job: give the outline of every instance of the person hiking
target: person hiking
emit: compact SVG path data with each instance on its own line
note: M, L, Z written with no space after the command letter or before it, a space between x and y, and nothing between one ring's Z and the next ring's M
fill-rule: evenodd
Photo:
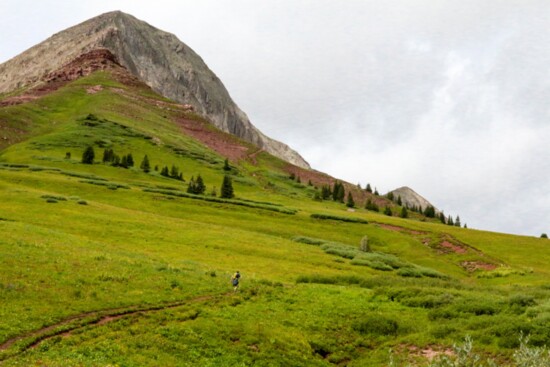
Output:
M236 271L236 272L231 278L231 282L234 288L234 292L236 292L239 286L239 280L241 276L239 272L240 271Z

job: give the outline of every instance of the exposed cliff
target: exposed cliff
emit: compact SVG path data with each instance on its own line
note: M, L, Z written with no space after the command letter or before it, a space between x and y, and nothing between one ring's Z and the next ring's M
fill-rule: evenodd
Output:
M119 63L163 96L185 104L189 104L219 128L254 144L272 154L300 167L309 168L308 163L296 152L284 144L266 136L253 126L246 115L233 101L223 84L194 51L171 34L157 29L130 15L118 11L103 14L56 34L12 59L0 65L0 93L6 93L21 88L35 86L51 77L51 73L90 51L104 48L110 50L116 57Z

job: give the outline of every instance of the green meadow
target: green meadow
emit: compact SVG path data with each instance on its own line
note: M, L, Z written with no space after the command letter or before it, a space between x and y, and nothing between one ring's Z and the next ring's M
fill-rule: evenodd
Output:
M526 335L533 353L550 344L550 243L547 239L503 234L447 226L427 219L402 219L368 211L359 202L353 212L338 202L313 200L317 188L290 179L283 162L266 154L230 162L230 170L223 169L225 158L184 133L175 121L181 117L202 121L191 113L154 103L165 100L145 88L127 87L103 71L72 83L34 102L0 108L0 125L5 132L0 161L0 366L347 366L428 365L442 356L459 357L451 348L470 336L480 357L494 360L499 365L519 365L514 355ZM116 167L101 160L105 148L121 156L132 154L134 167ZM207 187L203 195L187 193L189 180L201 175ZM219 196L224 175L232 178L235 198L223 199ZM160 175L163 166L177 166L184 181ZM95 150L94 164L82 164L82 154L89 145ZM240 289L234 293L229 278L238 269L242 275ZM147 154L151 170L145 173L139 166ZM360 242L367 235L370 251L361 251ZM85 89L102 84L102 91L90 95ZM252 154L258 149L242 142L243 149Z

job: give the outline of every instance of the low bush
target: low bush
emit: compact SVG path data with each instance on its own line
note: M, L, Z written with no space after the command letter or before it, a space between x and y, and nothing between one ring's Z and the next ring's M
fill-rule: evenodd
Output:
M386 336L395 335L398 333L399 325L397 321L391 318L387 317L383 315L368 315L359 321L353 324L353 329L358 332L362 334L380 336Z
M68 200L66 198L62 196L48 195L42 195L41 198L46 199L50 199L58 201L64 201Z
M315 245L320 245L327 242L327 241L320 239L302 236L296 236L292 238L292 241L306 244Z
M368 224L367 220L361 218L347 217L338 216L325 214L317 214L315 213L310 215L311 218L325 220L333 220L347 222L355 223Z

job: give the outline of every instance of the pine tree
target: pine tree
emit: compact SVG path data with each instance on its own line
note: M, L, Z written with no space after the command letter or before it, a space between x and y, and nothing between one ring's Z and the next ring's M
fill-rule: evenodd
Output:
M429 207L428 205L424 211L424 215L427 217L431 218L435 218L435 208L433 206L429 205Z
M102 161L104 163L111 162L114 153L112 149L104 149Z
M164 166L161 171L160 174L165 177L169 177L169 170L167 166Z
M88 146L85 150L82 156L82 163L87 164L93 164L94 159L95 155L94 150L92 146Z
M313 186L313 184L310 178L308 181L308 186Z
M111 159L111 164L112 166L117 167L120 165L121 161L120 157L116 154L113 153L113 155Z
M408 218L408 212L406 207L402 207L400 217L403 218Z
M379 193L376 187L375 186L374 195L379 196Z
M179 173L179 168L174 165L172 165L170 172L170 177L172 178L176 178L177 180Z
M461 227L460 216L459 218L458 214L455 220L455 226L460 227Z
M384 212L384 214L388 216L392 216L393 214L391 208L388 206L386 206Z
M393 192L389 192L386 196L390 201L394 201L394 194Z
M543 238L548 239L548 235L546 233L542 233L540 237L541 238Z
M327 200L331 197L332 193L329 185L323 185L321 188L321 197L323 200Z
M189 182L187 190L187 193L191 193L194 194L196 190L196 186L194 176L192 176Z
M444 213L442 212L441 213L440 211L439 218L441 222L441 223L446 224L446 218Z
M150 170L150 163L147 155L145 155L140 165L140 168L146 173L148 173Z
M350 208L351 208L355 207L355 203L351 192L348 192L346 206Z
M134 161L133 157L131 153L130 152L127 156L127 164L129 167L133 167L134 165Z
M127 156L123 156L120 162L120 166L124 168L128 168Z
M454 223L453 219L451 215L449 215L447 219L447 225L449 225L453 226L454 224Z
M224 165L223 170L226 171L230 171L231 169L231 167L230 167L228 159L226 158L224 162Z
M367 183L366 188L365 190L370 193L371 193L373 192L371 187L370 183Z
M467 229L468 228L466 222L463 227L463 228Z
M206 187L201 176L200 177L200 173L197 177L195 184L195 194L199 194L201 195L205 193Z
M365 204L365 209L372 211L379 212L379 207L369 198L367 201L366 206Z
M400 206L403 204L402 201L400 194L397 199L397 204Z
M232 198L234 197L234 193L231 179L229 176L225 175L222 183L220 195L221 198Z

